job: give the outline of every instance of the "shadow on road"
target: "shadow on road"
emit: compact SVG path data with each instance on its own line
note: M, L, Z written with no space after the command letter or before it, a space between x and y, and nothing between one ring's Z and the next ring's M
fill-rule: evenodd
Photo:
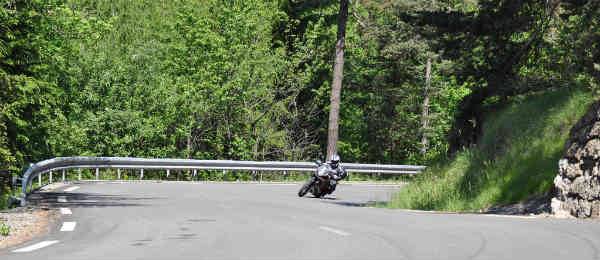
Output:
M388 203L385 201L372 201L362 202L342 201L335 201L333 202L325 202L327 203L334 204L342 206L351 207L375 207L384 206Z
M63 207L120 207L143 206L150 206L149 202L154 200L163 199L159 197L139 197L129 196L107 195L84 193L62 193L44 192L42 193L33 193L28 196L28 202L35 206L54 208ZM64 197L67 202L59 202L59 197Z
M312 196L307 196L307 198L317 199L324 200L337 200L337 198L335 197L321 197L323 198Z

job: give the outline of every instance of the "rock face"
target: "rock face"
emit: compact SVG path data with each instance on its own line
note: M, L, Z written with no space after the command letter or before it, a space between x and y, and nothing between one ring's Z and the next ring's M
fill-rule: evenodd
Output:
M600 217L600 99L592 105L587 113L577 123L571 130L570 135L565 147L566 151L564 156L559 162L559 174L555 177L554 182L557 192L551 203L553 213L558 216L573 216L581 218Z

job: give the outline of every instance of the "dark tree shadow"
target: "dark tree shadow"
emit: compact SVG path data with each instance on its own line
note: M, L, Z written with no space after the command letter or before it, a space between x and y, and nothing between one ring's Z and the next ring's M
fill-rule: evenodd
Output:
M87 193L70 193L48 192L36 192L31 194L27 197L29 204L35 206L52 208L67 207L71 207L75 208L80 207L120 207L143 206L149 206L151 201L165 198L157 197L142 197L130 196L110 195L106 195ZM66 202L59 202L59 197L65 196Z

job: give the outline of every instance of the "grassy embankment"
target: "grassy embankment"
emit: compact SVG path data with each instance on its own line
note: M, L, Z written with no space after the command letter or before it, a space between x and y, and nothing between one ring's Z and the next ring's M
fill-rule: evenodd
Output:
M572 126L585 112L594 97L588 92L570 89L549 92L512 99L509 104L499 107L487 109L483 132L477 146L461 152L451 160L434 165L397 194L387 206L394 208L403 208L433 210L468 211L478 211L496 205L515 203L533 196L543 195L551 190L553 179L557 172L557 163L563 152L563 147Z

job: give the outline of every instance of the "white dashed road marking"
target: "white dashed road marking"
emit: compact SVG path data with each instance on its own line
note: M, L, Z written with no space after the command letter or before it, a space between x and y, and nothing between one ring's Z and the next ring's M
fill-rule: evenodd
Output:
M72 213L72 211L68 208L60 208L60 211L62 215L71 215Z
M57 201L60 203L66 203L67 201L66 196L58 196Z
M59 242L58 240L54 240L50 241L43 241L29 246L14 250L13 252L18 253L29 252L43 248Z
M75 186L68 188L63 191L67 192L70 192L76 190L80 188L79 186Z
M69 232L74 230L76 225L76 222L63 222L62 226L60 230L61 231L65 232Z
M323 226L318 227L322 230L323 230L337 234L343 236L348 236L351 234L341 230L339 230L324 226Z

